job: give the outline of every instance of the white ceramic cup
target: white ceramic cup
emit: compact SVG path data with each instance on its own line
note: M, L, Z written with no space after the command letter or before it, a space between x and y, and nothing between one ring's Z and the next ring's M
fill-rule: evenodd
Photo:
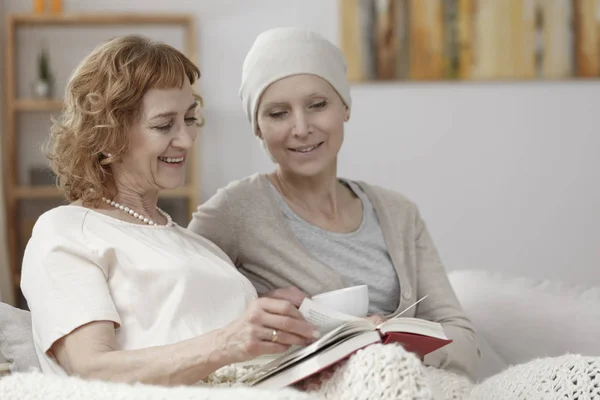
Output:
M323 293L312 297L313 301L330 309L346 314L359 317L363 317L368 314L369 300L368 289L368 285L359 285Z

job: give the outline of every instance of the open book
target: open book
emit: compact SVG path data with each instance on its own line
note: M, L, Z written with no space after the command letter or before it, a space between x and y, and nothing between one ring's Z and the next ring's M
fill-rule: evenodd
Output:
M247 385L264 388L280 388L295 384L347 358L360 349L376 343L400 343L407 350L422 358L427 354L452 342L444 333L442 326L438 323L415 318L392 318L377 326L367 319L355 317L327 309L309 299L305 299L299 310L307 320L319 328L323 335L320 339L306 346L293 347L283 354L269 357L261 357L258 368L241 378L239 382Z

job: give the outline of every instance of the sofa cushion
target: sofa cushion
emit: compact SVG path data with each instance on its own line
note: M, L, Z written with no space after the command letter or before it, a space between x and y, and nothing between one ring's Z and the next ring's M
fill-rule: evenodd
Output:
M9 364L11 372L24 372L40 368L33 342L30 312L16 308L4 303L0 302L0 354Z
M470 270L451 271L450 280L467 315L471 320L482 342L482 379L510 365L526 362L535 358L555 356L571 353L593 356L600 356L600 343L597 339L597 334L600 330L600 286L571 285L566 283L507 276L500 273Z

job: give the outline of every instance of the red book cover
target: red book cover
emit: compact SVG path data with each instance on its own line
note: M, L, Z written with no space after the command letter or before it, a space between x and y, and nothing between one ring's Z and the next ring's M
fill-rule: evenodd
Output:
M422 359L426 355L452 342L450 339L443 339L427 336L409 333L395 332L389 332L383 337L382 341L384 344L393 343L398 343L402 345L406 351L412 352L418 355Z

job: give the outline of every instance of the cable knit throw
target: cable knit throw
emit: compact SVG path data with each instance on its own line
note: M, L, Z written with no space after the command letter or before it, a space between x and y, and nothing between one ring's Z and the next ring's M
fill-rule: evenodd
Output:
M231 366L220 369L203 381L199 383L200 387L188 387L168 388L146 385L132 385L84 380L74 377L65 378L35 373L18 373L0 380L0 399L5 400L21 399L42 400L57 400L83 398L94 400L173 399L200 399L204 400L251 399L295 400L318 399L331 400L335 399L424 400L434 399L433 393L420 362L414 354L406 352L400 345L383 345L379 344L370 346L358 352L345 362L328 374L322 374L305 384L304 392L288 389L277 391L263 391L236 385L235 378L248 371L239 371Z
M436 369L436 380L440 380L440 374L445 376L444 384L448 384L444 391L444 397L435 397L433 393L441 392L426 376L425 371L419 359L412 353L406 352L400 345L392 344L375 344L359 351L346 361L304 382L299 389L325 400L350 399L357 400L368 399L391 400L428 400L440 398L455 399L461 399L454 393L462 393L469 388L468 380ZM216 371L200 384L215 386L237 386L236 379L245 374L247 370L242 371L231 366Z
M566 355L561 357L536 359L529 362L511 367L500 373L487 379L473 388L468 400L511 400L515 399L540 400L554 399L577 400L600 400L600 357L586 357L579 355Z
M342 399L416 400L432 400L432 391L426 377L420 361L414 354L406 352L401 346L392 344L375 344L359 351L336 369L331 376L313 387L309 384L308 391L314 391L327 400Z
M268 400L351 399L406 400L523 400L600 400L600 357L587 357L576 355L539 359L520 365L514 366L474 386L465 378L443 370L423 366L412 353L408 353L400 346L391 344L385 345L371 345L360 351L328 373L317 376L304 384L304 392L288 388L278 391L268 391L245 387L238 387L233 381L242 373L233 367L223 368L201 383L199 387L182 387L170 388L140 384L134 385L84 380L74 377L63 378L39 373L19 373L0 379L0 399L5 400L62 400L78 398L93 400L135 400L139 399L158 400L225 400L242 398Z
M316 395L288 389L280 391L269 391L247 388L172 387L165 387L139 384L133 385L111 382L89 381L74 377L65 378L51 375L45 375L39 372L19 373L0 379L0 400L60 400L75 399L98 400L236 400L240 399L249 400L319 400Z

